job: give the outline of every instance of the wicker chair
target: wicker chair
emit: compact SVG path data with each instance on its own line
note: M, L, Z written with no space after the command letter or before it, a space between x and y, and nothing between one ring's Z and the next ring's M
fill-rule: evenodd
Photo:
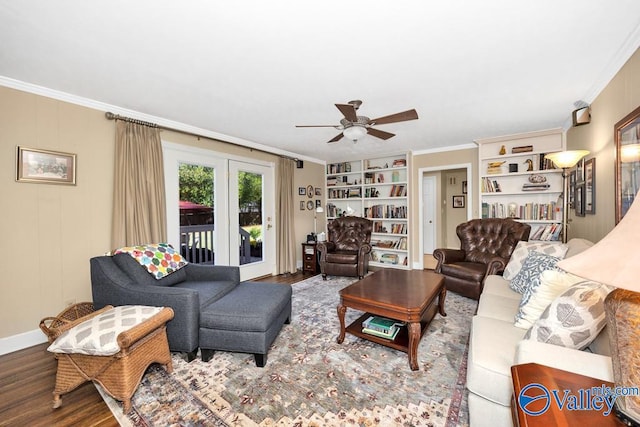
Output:
M149 365L156 362L164 365L167 372L172 372L172 363L167 340L165 323L173 318L173 310L166 307L152 317L117 336L117 341L121 350L112 356L100 356L81 354L55 353L58 365L55 383L53 409L62 405L61 395L69 392L88 381L98 382L110 396L123 402L123 412L128 413L131 408L131 399ZM48 340L51 344L64 332L84 321L113 308L112 306L106 306L95 312L92 303L86 302L71 306L55 317L44 318L40 323L40 328L48 336Z

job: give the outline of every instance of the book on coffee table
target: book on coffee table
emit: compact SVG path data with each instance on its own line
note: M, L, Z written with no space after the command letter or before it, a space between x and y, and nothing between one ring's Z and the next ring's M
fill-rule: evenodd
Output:
M400 322L396 320L378 316L370 316L364 321L362 323L363 330L366 329L375 331L380 333L387 334L393 333L395 329L404 326L405 324L404 322Z
M379 331L373 329L365 328L362 329L362 332L365 333L383 338L391 340L394 340L401 328L397 326L393 326L389 331L388 333L379 332Z

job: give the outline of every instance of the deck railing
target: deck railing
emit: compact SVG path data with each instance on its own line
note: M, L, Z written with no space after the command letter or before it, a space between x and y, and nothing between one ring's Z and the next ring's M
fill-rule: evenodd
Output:
M212 223L202 225L189 225L180 227L180 238L181 254L190 262L200 264L215 264L214 241L214 235L215 227ZM251 262L250 233L239 227L240 241L239 253L240 259L240 265L246 264Z

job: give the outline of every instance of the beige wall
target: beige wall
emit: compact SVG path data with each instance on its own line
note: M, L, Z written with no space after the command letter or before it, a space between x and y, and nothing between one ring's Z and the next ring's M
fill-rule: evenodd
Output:
M583 217L576 217L573 210L570 210L570 223L568 237L581 237L594 241L601 240L615 225L615 169L614 125L620 120L640 105L640 50L636 52L606 87L591 104L591 123L569 129L567 133L567 149L586 149L591 152L585 159L596 157L596 214Z
M300 210L299 206L301 201L306 205L307 201L312 200L315 207L315 200L321 200L321 206L326 209L325 182L325 166L315 163L305 161L302 169L296 169L297 172L294 181L294 187L296 191L294 206L294 213L296 218L295 229L296 240L298 244L297 248L296 257L299 267L302 267L302 250L301 243L306 242L306 236L314 231L314 220L315 208L312 210ZM297 191L299 187L307 187L310 185L321 190L321 196L310 197L297 195ZM317 213L317 232L326 231L326 213Z
M0 192L3 208L0 245L4 254L4 267L0 285L2 296L0 300L0 338L37 329L40 318L58 313L68 301L91 301L88 258L108 250L110 232L114 131L113 122L108 122L101 112L6 88L0 86L0 146L2 163ZM19 183L15 181L16 162L15 151L18 145L27 147L77 153L77 186L44 184Z
M411 258L413 263L419 263L422 257L422 251L419 245L419 208L421 197L419 193L419 183L422 177L419 169L441 167L444 169L451 169L451 165L467 164L471 164L471 168L470 177L473 182L468 188L468 193L465 202L472 207L472 217L479 217L477 202L478 190L477 175L478 177L478 155L477 148L471 148L445 152L438 152L416 155L413 156L411 162L411 189L410 200L411 210L410 229L412 230L411 249ZM466 216L467 210L455 209L455 211L463 211ZM443 181L441 187L447 185ZM441 219L438 223L442 223Z
M91 301L89 258L110 250L111 218L115 128L114 122L106 120L102 111L92 109L0 86L0 150L2 159L0 197L4 209L0 229L0 247L5 255L2 279L0 283L0 354L7 342L5 338L25 334L27 343L39 336L38 323L43 317L57 314L71 301ZM17 145L35 148L75 153L77 157L77 186L21 183L15 181L15 151ZM175 132L162 131L162 140L268 161L276 162L276 156L203 138L199 138ZM304 168L295 170L295 186L323 186L325 166L305 161ZM313 230L313 211L296 212L295 222L296 241L302 242L307 234ZM302 256L298 249L297 257L300 265ZM325 225L322 219L317 226Z

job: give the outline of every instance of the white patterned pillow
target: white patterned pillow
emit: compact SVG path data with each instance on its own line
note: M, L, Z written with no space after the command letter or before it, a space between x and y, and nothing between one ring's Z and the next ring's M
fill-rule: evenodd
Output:
M56 353L77 353L89 355L106 356L117 354L120 350L117 340L118 335L145 321L161 311L163 307L137 306L118 306L104 312L73 327L63 333L48 347L48 351Z
M526 304L530 296L530 291L540 285L540 276L543 271L548 270L559 270L556 265L560 258L531 250L525 260L521 269L510 282L509 286L513 290L523 295L521 305Z
M552 270L544 270L540 276L540 282L539 286L531 290L530 297L526 303L520 305L516 318L515 326L524 329L529 329L541 315L544 311L554 300L558 296L570 287L585 280L568 272Z
M585 281L572 286L556 298L524 336L525 339L562 346L575 349L582 349L586 347L593 341L603 328L606 322L604 306L605 297L615 288L597 282Z
M515 248L505 269L502 277L507 280L512 280L520 270L522 267L524 262L530 251L534 251L542 253L562 259L564 258L567 252L568 248L567 244L563 244L544 242L538 242L520 241Z

